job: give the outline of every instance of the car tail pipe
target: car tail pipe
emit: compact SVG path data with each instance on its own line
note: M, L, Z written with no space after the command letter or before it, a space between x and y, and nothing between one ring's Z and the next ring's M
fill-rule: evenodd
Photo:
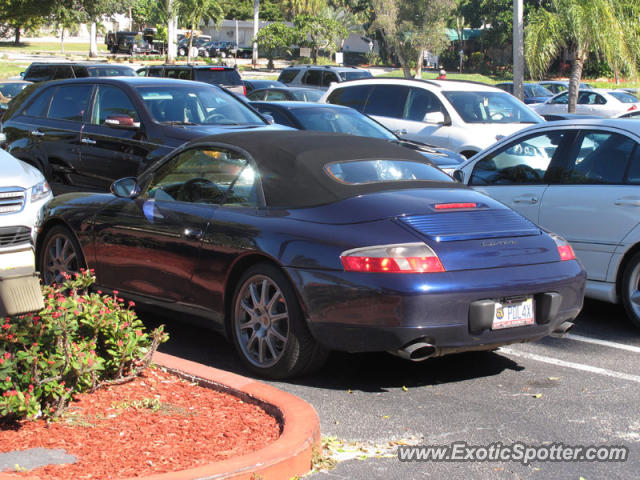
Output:
M574 323L567 321L565 321L556 327L550 334L550 336L557 338L562 338L574 327Z
M438 348L422 339L418 339L395 351L388 351L392 354L408 360L417 362L425 360L438 354Z

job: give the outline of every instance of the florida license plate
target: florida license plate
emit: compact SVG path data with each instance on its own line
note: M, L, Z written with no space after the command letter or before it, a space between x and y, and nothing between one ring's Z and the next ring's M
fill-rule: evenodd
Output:
M503 303L495 302L494 317L492 325L492 330L502 329L530 325L535 323L532 297L528 297L523 300L517 301L507 301Z

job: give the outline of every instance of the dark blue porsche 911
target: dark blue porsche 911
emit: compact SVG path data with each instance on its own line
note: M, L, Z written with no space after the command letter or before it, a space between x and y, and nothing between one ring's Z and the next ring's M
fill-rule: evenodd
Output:
M291 377L320 367L331 349L354 352L389 351L413 360L470 350L485 350L512 343L530 341L567 329L582 307L585 274L566 241L541 229L503 205L454 181L415 152L377 139L308 131L280 132L270 131L218 135L187 143L137 178L120 179L112 185L112 194L75 193L59 196L49 204L37 247L38 263L46 282L56 281L64 271L73 273L83 267L95 268L98 286L145 304L180 313L225 333L233 342L243 362L256 373L273 378Z

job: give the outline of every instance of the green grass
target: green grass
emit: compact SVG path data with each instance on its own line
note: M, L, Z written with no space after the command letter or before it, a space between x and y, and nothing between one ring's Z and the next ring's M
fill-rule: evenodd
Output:
M8 62L4 60L0 59L0 77L2 79L18 75L26 69L26 66L17 64L17 63Z
M37 52L57 53L61 53L60 42L29 42L21 43L17 46L12 42L0 42L0 52L10 52L15 53L22 52L39 53ZM74 53L84 53L88 54L89 50L89 43L65 43L65 53L73 52ZM106 45L98 43L98 51L106 52L107 50Z

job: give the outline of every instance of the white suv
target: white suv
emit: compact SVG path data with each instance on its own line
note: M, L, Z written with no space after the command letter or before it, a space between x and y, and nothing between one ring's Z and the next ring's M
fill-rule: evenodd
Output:
M43 207L53 196L52 192L44 177L39 170L17 159L3 150L0 150L0 205L0 272L25 267L34 268L34 249L37 232L42 216Z
M400 136L409 140L427 143L452 150L468 158L491 145L503 137L532 124L543 123L544 119L515 97L497 88L479 83L448 80L421 80L397 78L374 78L332 84L319 102L349 106L372 117Z

